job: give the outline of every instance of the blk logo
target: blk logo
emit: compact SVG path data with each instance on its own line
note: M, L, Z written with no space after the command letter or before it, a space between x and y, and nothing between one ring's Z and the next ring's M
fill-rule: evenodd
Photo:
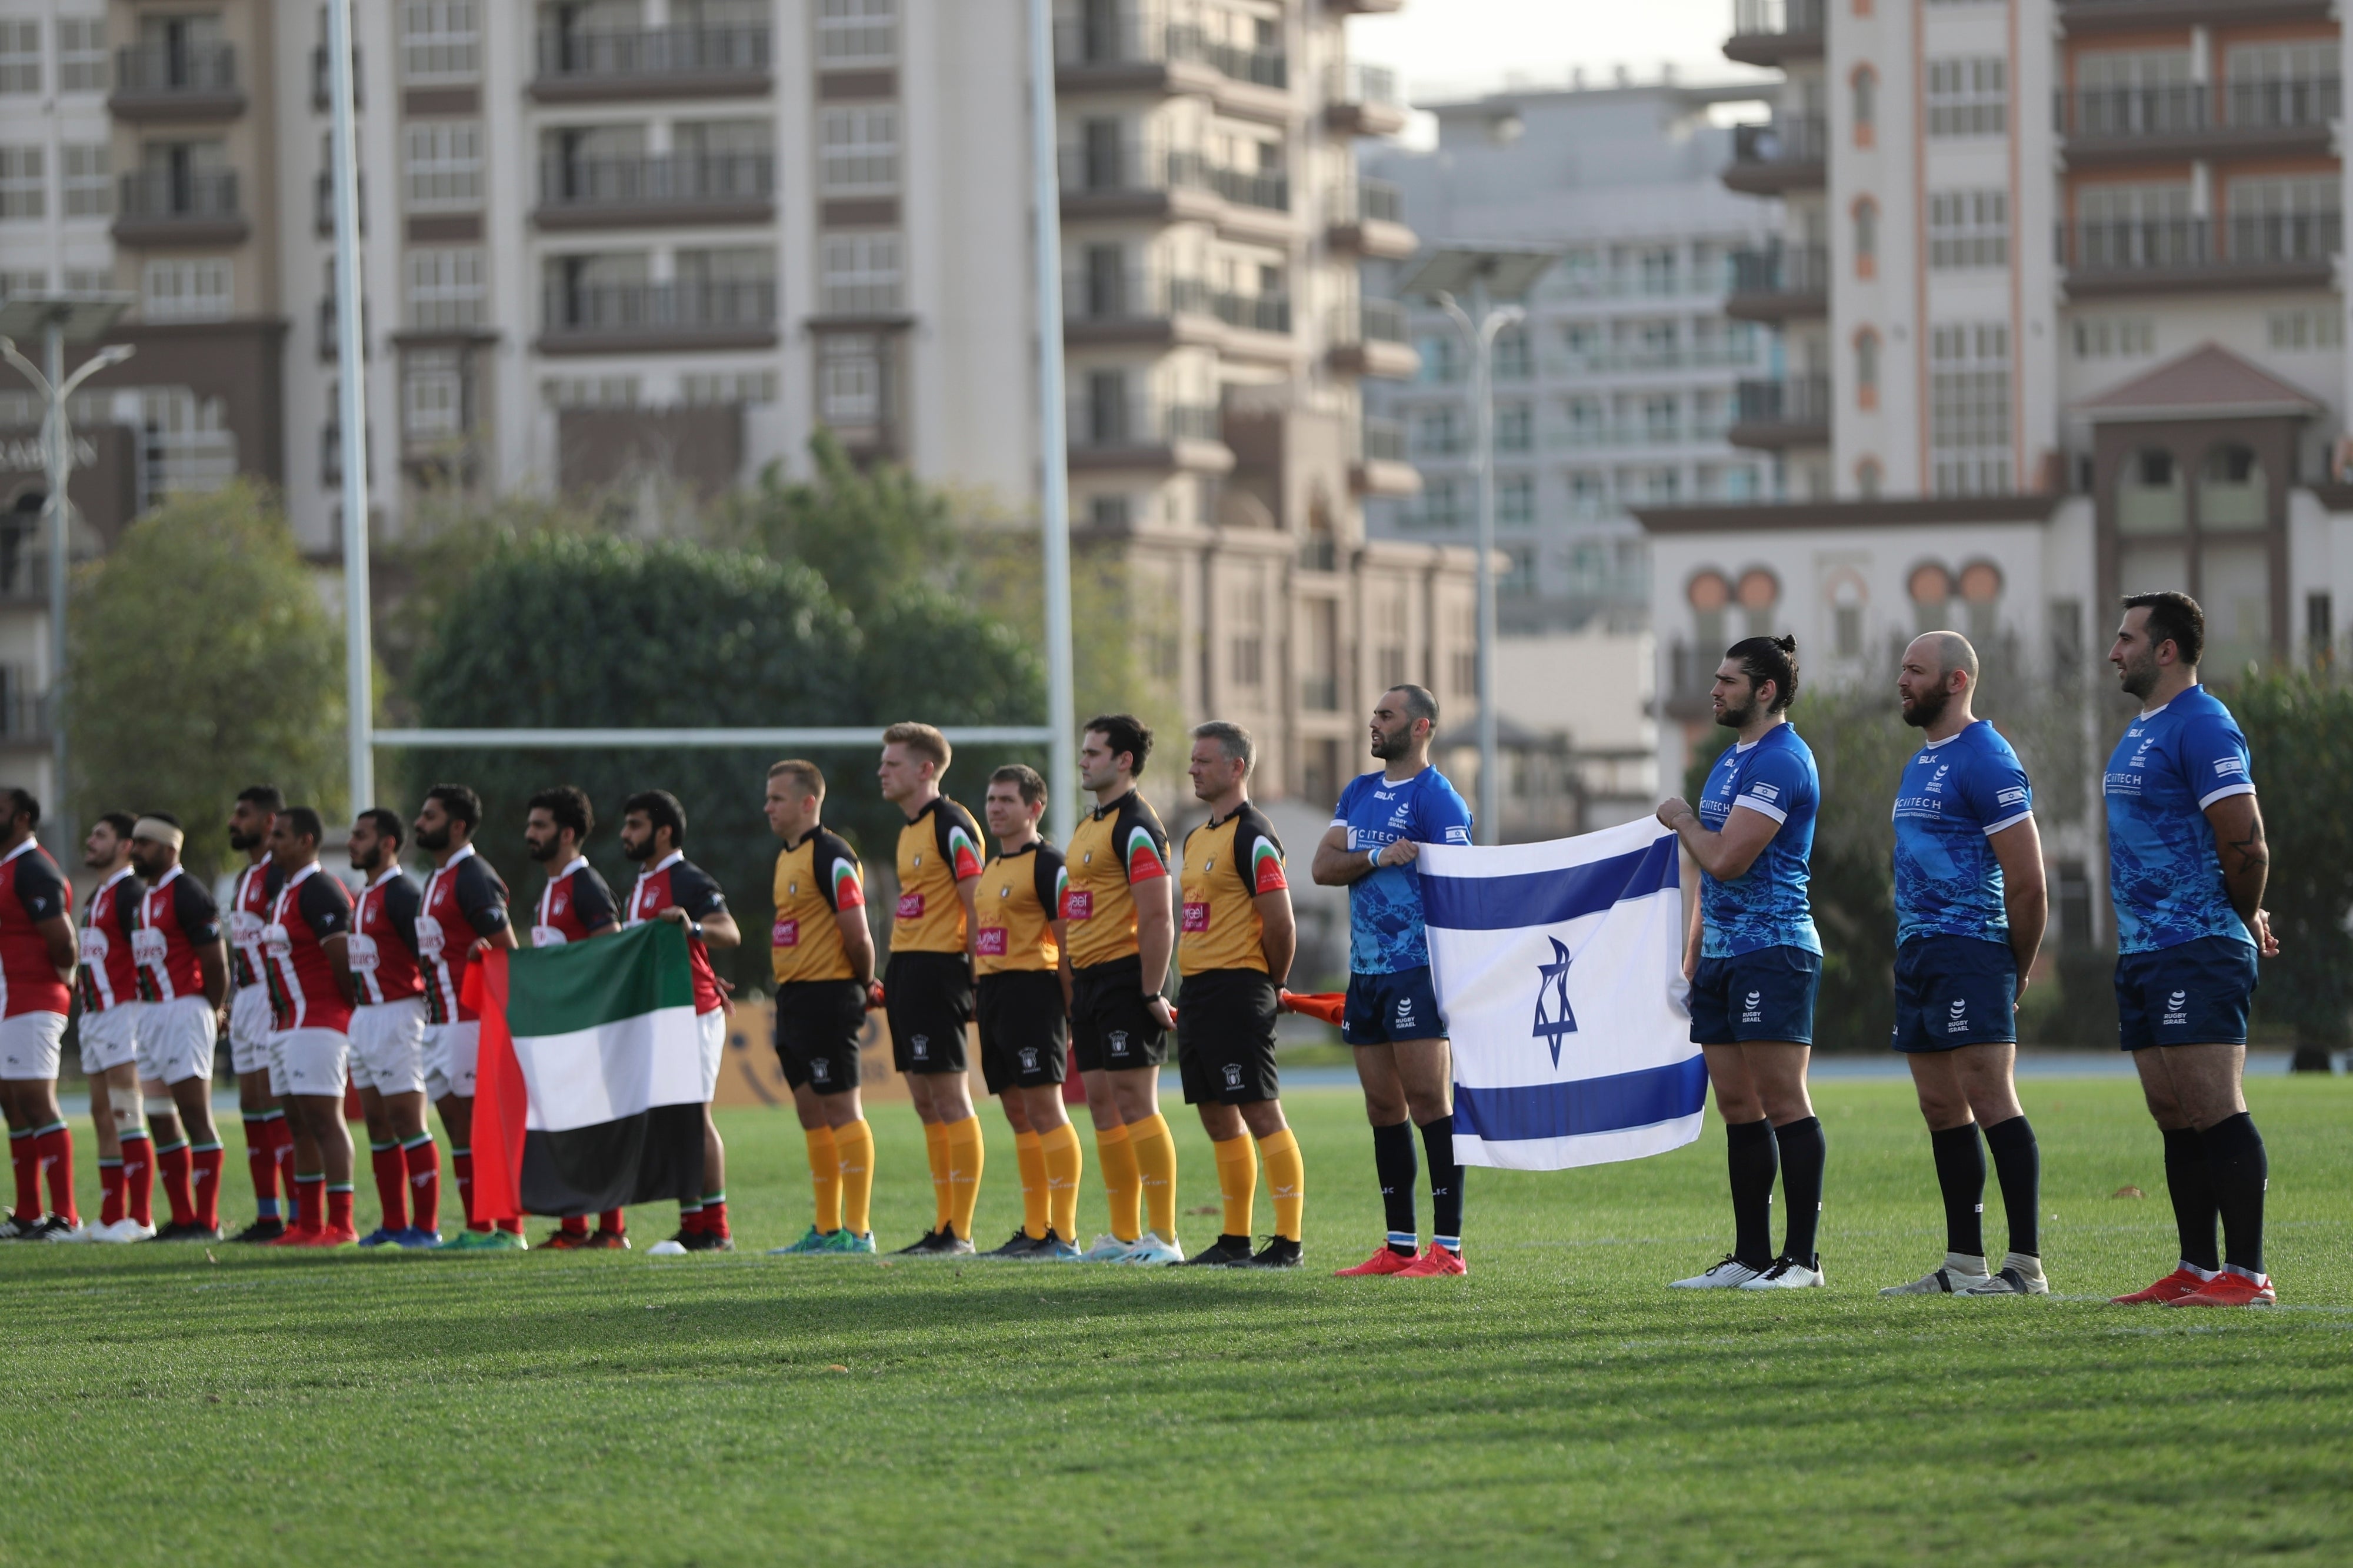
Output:
M1568 997L1567 981L1573 957L1558 938L1549 938L1556 962L1539 964L1539 981L1534 1019L1533 1037L1547 1042L1553 1065L1558 1067L1564 1037L1578 1032Z

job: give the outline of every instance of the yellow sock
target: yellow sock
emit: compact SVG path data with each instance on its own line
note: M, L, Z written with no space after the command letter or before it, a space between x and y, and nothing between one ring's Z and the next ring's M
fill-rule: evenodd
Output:
M1296 1242L1301 1240L1303 1208L1303 1163L1295 1135L1287 1126L1259 1142L1275 1215L1274 1231L1278 1237Z
M935 1216L933 1231L937 1232L950 1222L951 1202L949 1189L949 1160L947 1129L944 1124L925 1121L923 1125L935 1199Z
M830 1127L804 1128L815 1198L815 1225L821 1233L831 1233L841 1226L842 1178L834 1132Z
M1121 1241L1134 1242L1140 1235L1138 1210L1140 1192L1137 1166L1130 1128L1124 1125L1109 1129L1097 1128L1098 1163L1102 1169L1113 1236Z
M1082 1163L1080 1141L1074 1125L1065 1122L1038 1137L1044 1171L1049 1228L1064 1242L1076 1244L1076 1214Z
M863 1119L832 1130L839 1158L843 1211L842 1225L853 1234L862 1236L871 1230L871 1205L874 1144L870 1126Z
M1252 1233L1254 1197L1258 1176L1257 1149L1246 1134L1228 1140L1212 1142L1223 1210L1221 1235L1249 1237Z
M948 1157L951 1211L947 1223L953 1226L955 1236L965 1240L972 1239L974 1216L985 1163L985 1148L980 1121L976 1114L947 1125L944 1130Z
M1015 1141L1021 1191L1024 1233L1034 1240L1042 1239L1050 1225L1047 1165L1040 1135L1034 1131L1017 1132Z
M1148 1226L1165 1240L1176 1240L1176 1156L1172 1134L1163 1117L1156 1112L1140 1122L1130 1124L1130 1143L1138 1171Z

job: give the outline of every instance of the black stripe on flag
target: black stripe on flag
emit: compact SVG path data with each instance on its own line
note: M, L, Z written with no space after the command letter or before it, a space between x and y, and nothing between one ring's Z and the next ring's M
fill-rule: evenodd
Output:
M629 1205L662 1201L699 1202L703 1191L703 1108L698 1104L656 1106L639 1114L559 1131L531 1130L525 1135L521 1184L522 1206L527 1213L555 1216L586 1215Z

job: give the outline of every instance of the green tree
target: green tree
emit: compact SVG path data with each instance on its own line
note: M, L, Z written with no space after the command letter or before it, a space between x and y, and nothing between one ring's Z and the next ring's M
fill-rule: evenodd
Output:
M69 733L74 770L71 795L83 820L104 809L164 810L176 814L190 830L186 857L192 870L210 877L228 854L219 826L237 790L259 782L274 782L293 800L333 810L344 796L343 660L339 632L273 499L242 481L209 494L174 497L130 529L111 552L82 570L69 618Z
M860 470L829 431L819 429L808 444L815 477L797 481L771 464L754 492L723 508L713 523L714 538L806 565L825 581L837 602L860 618L920 583L946 588L955 581L959 542L950 497L896 465L880 464Z

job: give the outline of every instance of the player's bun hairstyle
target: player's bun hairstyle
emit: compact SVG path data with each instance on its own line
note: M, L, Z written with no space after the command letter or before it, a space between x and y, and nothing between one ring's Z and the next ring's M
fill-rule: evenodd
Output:
M580 842L585 843L592 835L595 824L593 806L587 795L576 786L566 784L543 790L533 795L527 803L526 810L546 810L558 827L571 829Z
M773 763L766 775L772 779L781 776L792 778L806 796L812 796L821 801L826 795L827 787L824 776L818 766L812 762L797 759L788 759Z
M1798 693L1799 682L1795 636L1775 637L1759 636L1743 639L1727 649L1725 658L1740 660L1752 683L1772 680L1776 685L1776 695L1767 711L1779 712L1788 710Z
M288 808L281 814L287 817L295 837L311 838L316 844L324 838L324 827L322 816L315 809L304 805Z
M16 816L26 816L28 826L37 826L41 816L41 807L38 799L28 791L19 786L8 786L5 793L10 799L9 819L12 823Z
M673 847L683 848L686 832L686 816L681 804L671 792L658 789L633 794L624 804L624 814L642 813L655 829L667 827L670 830Z
M1118 713L1095 716L1082 726L1082 733L1101 733L1113 754L1128 753L1131 757L1133 775L1142 775L1152 747L1154 736L1151 728L1133 714Z
M1219 743L1228 760L1240 762L1246 778L1255 764L1255 744L1248 731L1239 724L1224 721L1209 721L1197 726L1190 731L1195 740L1214 740Z
M112 828L119 839L126 842L131 839L137 826L138 817L135 814L121 811L111 811L100 814L98 822Z
M262 810L274 814L285 809L285 801L281 791L276 785L258 784L243 789L236 798L238 803L251 803Z
M1021 799L1028 806L1044 804L1049 799L1046 781L1035 769L1021 763L1008 763L998 766L990 775L990 784L1009 783L1015 784Z
M2152 647L2167 640L2174 641L2179 661L2194 668L2200 660L2205 635L2205 617L2198 602L2178 590L2129 595L2122 600L2125 609L2146 608L2149 611L2147 628Z
M934 764L934 776L945 774L952 758L952 747L942 731L934 726L918 721L900 721L888 726L881 736L885 744L898 744L918 756L927 759Z
M372 807L359 814L358 820L369 824L381 839L387 840L396 847L405 844L406 829L399 816L386 807ZM161 819L164 814L150 814Z
M426 801L439 803L449 817L464 826L470 835L479 827L482 816L482 806L479 795L469 786L454 784L440 784L431 786L426 793Z

